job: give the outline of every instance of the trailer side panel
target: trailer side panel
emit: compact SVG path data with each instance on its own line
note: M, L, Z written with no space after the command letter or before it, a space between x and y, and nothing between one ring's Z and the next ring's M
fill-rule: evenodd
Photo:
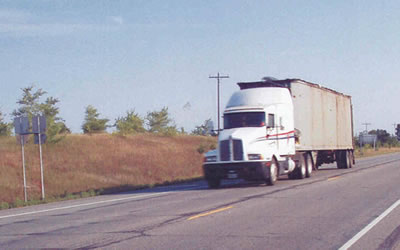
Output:
M340 150L353 148L351 106L351 97L339 93L319 86L319 85L307 83L300 80L296 80L291 83L290 88L293 100L294 108L294 117L295 127L300 133L299 142L295 150Z

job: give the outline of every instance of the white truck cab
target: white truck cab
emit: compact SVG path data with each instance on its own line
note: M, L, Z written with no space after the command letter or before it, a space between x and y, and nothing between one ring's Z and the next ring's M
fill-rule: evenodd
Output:
M221 179L239 178L249 180L263 180L270 185L274 184L280 174L288 174L292 178L310 177L316 160L312 158L312 152L304 152L295 149L299 146L299 131L295 129L293 96L286 84L276 84L263 87L241 88L243 89L234 93L229 100L223 114L224 128L219 134L217 149L206 153L203 167L205 178L211 188L219 187ZM310 117L303 117L304 120Z

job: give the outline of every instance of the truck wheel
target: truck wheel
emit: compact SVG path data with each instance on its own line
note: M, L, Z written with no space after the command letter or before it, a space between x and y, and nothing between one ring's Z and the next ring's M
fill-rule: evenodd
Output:
M302 157L301 155L298 165L297 174L297 178L300 179L304 179L306 176L306 170L305 155L303 155Z
M311 154L305 154L306 172L305 176L308 178L311 177L312 172L313 168L313 164Z
M346 169L350 168L350 158L349 154L347 150L343 150L342 152L341 150L341 163L342 161L341 165L343 169Z
M278 178L278 166L276 161L274 157L271 162L271 163L270 167L266 167L268 168L268 176L266 176L266 181L267 185L271 186L274 185Z
M343 155L343 151L339 150L341 151L337 151L336 150L335 155L337 166L338 169L343 169L344 167L344 162L345 162L343 158L344 158Z
M353 166L353 155L352 151L348 150L347 152L347 156L348 160L347 159L348 163L348 168L352 168Z
M208 187L212 189L216 189L220 187L221 179L217 177L211 177L213 178L209 178L207 179Z

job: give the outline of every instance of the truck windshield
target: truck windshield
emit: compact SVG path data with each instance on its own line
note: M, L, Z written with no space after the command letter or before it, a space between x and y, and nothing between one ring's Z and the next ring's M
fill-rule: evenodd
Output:
M225 114L224 117L224 129L238 128L241 127L260 127L265 126L265 113L263 112L247 112L245 113L237 113Z

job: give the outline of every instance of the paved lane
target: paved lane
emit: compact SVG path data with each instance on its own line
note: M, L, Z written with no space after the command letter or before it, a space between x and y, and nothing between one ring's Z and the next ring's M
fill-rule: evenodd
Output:
M0 248L98 248L149 249L286 249L337 249L341 247L400 198L400 153L359 160L355 168L348 170L338 170L332 165L328 165L314 174L313 178L302 180L288 180L284 177L273 188L259 183L250 183L234 181L224 182L221 190L208 190L204 181L200 181L186 184L152 189L139 192L110 195L4 211L0 211ZM355 249L376 249L381 246L397 247L400 239L399 226L399 207L398 207L351 247Z

